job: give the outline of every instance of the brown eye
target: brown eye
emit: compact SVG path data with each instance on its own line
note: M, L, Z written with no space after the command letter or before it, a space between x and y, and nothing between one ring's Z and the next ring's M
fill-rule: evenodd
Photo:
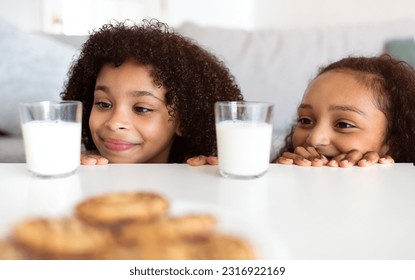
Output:
M111 103L99 101L100 102L96 102L93 104L101 109L108 109L112 108L112 104Z
M344 129L351 128L355 128L356 126L347 122L340 122L336 124L336 127Z
M134 113L135 112L139 114L144 114L154 111L151 109L139 106L135 106L137 107L134 107L133 111L134 109Z
M303 118L299 118L297 122L298 122L299 125L308 125L312 124L312 120L311 119L302 117Z

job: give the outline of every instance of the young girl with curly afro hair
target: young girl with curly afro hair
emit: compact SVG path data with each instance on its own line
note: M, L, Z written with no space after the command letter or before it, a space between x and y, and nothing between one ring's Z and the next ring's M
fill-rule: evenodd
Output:
M145 20L139 25L132 22L111 22L92 32L87 40L83 45L78 58L73 63L68 73L68 79L60 96L65 100L80 100L83 104L83 118L82 139L86 151L81 158L82 164L131 163L182 163L189 159L216 155L216 143L214 113L214 103L218 101L241 101L243 97L237 84L226 66L217 57L189 39L175 32L164 23L153 19Z
M405 62L393 58L387 55L372 57L347 57L320 69L317 76L309 85L299 106L297 123L287 137L285 146L281 150L276 162L283 164L294 164L304 166L320 166L325 165L334 167L367 166L377 163L410 162L415 162L415 70Z

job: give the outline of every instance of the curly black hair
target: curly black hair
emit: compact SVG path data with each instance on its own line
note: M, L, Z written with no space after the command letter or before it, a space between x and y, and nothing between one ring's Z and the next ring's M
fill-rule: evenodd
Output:
M211 52L198 45L195 41L185 37L176 32L166 24L154 19L145 19L141 24L137 24L132 21L119 22L115 21L107 23L97 30L93 30L88 39L83 45L78 58L72 64L68 73L68 79L65 83L61 98L65 100L78 100L83 102L83 118L82 139L87 151L97 152L88 123L93 104L95 83L100 70L106 63L117 67L127 60L132 59L145 66L151 66L151 75L155 84L159 86L164 86L167 90L165 97L167 108L171 117L175 119L179 125L181 136L176 136L169 156L168 162L181 163L190 157L200 155L217 155L215 130L214 109L214 103L218 101L241 101L243 97L234 77L222 61Z
M415 162L415 70L408 63L384 54L384 55L369 57L347 57L319 69L317 76L330 71L350 71L347 73L353 73L357 79L374 93L375 101L375 106L385 114L388 121L387 133L385 137L385 142L389 147L388 154L397 162ZM279 156L286 151L292 152L294 149L292 142L292 137L295 127L294 125L291 132L285 139L285 146L279 151Z

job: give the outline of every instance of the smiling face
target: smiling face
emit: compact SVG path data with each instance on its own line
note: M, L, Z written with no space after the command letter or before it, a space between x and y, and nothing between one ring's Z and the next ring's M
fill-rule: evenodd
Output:
M371 151L375 151L381 156L385 155L388 149L387 145L384 143L387 127L387 119L383 112L376 107L372 90L371 90L355 77L359 74L349 71L331 71L322 74L313 81L308 88L298 109L298 123L293 135L293 142L294 148L300 146L306 147L310 146L315 147L318 152L329 158L341 154L349 152L352 150L358 150L363 153Z
M149 68L132 61L127 61L117 68L108 64L103 66L98 75L95 87L93 105L89 120L89 124L93 140L100 154L113 163L164 163L168 161L170 151L176 132L176 123L169 114L164 101L166 89L155 85L149 73Z

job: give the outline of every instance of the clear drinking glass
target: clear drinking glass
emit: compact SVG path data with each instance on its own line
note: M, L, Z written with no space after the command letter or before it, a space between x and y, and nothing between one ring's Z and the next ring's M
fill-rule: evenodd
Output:
M256 178L265 174L269 167L270 159L272 132L272 124L273 104L262 102L242 102L230 101L228 102L219 102L215 103L215 111L216 131L219 166L219 171L224 177L243 178Z
M30 172L35 176L44 178L61 177L67 176L75 173L80 164L81 140L82 103L78 101L42 101L44 102L24 103L19 104L19 109L23 136L27 166Z

